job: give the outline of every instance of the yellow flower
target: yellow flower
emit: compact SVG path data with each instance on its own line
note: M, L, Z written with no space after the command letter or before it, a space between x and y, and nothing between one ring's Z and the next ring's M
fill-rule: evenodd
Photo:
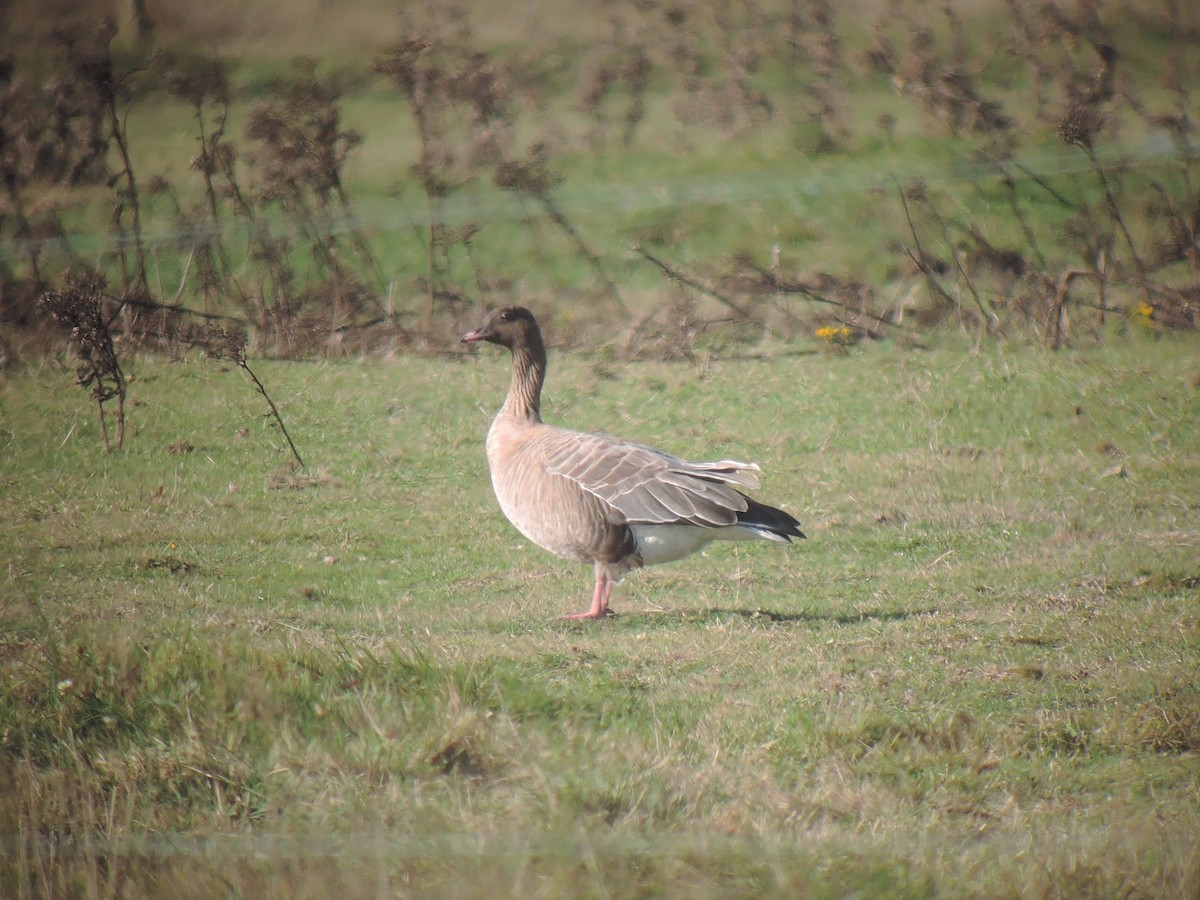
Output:
M845 326L824 326L817 329L815 333L818 338L827 343L842 345L850 343L852 335L851 329Z
M1147 331L1153 332L1158 330L1159 324L1154 317L1155 310L1153 306L1147 302L1144 301L1139 304L1130 310L1129 315L1136 326Z

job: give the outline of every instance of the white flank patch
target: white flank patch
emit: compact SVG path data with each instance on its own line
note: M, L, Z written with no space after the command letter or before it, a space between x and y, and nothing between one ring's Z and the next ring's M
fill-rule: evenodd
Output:
M679 560L695 552L713 540L741 540L766 538L775 536L745 526L735 525L717 528L708 528L690 525L658 525L632 524L631 528L644 565L648 566Z

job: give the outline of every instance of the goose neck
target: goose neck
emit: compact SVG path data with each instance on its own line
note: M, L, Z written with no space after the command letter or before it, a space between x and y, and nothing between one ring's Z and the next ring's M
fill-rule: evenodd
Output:
M544 350L537 352L540 348L532 347L516 347L513 351L512 380L509 393L504 405L504 411L509 417L534 423L540 422L540 398L545 376L546 362Z

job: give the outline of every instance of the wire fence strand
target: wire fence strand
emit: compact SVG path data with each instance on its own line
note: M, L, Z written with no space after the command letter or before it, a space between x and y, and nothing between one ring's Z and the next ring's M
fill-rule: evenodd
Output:
M690 176L685 178L593 184L577 187L565 184L554 191L555 203L572 216L634 215L663 209L731 205L772 201L792 204L799 215L813 204L828 197L917 181L943 186L1035 181L1050 176L1081 176L1095 170L1092 160L1065 146L994 161L964 160L948 165L930 163L889 168L851 162L840 165L835 169L806 174L803 162L794 167L745 172L720 178ZM471 222L480 225L547 218L546 208L518 194L490 186L474 185L440 198L433 218L425 198L356 199L353 215L331 216L326 223L305 223L306 231L324 237L355 233L378 235L432 224L452 228ZM99 232L73 232L60 237L0 240L0 259L12 261L65 244L86 255L113 252L130 245L133 237ZM140 239L148 250L185 246L222 237L233 240L250 238L251 225L231 215L218 227L146 227ZM1158 167L1180 164L1179 149L1163 135L1153 135L1138 145L1112 148L1096 159L1108 167ZM282 221L272 224L276 237L298 237L298 225Z

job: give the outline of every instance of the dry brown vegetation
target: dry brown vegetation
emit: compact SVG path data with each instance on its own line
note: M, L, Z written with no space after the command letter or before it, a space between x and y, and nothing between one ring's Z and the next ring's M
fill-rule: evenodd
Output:
M823 0L786 4L613 4L569 24L544 9L543 28L516 42L494 13L454 6L379 16L371 61L348 67L343 57L270 65L265 86L247 90L248 63L203 49L229 37L231 20L203 19L171 2L77 9L48 29L21 6L4 23L13 45L2 67L0 316L10 326L37 326L39 297L62 286L65 273L96 269L108 280L102 303L128 341L186 345L212 319L248 329L255 350L288 355L402 346L453 331L454 321L523 288L531 271L552 271L551 254L578 259L570 289L606 330L624 333L617 351L639 355L727 332L735 343L766 333L786 339L824 323L862 336L915 338L945 319L988 333L1033 332L1057 349L1077 332L1100 333L1110 317L1151 328L1197 328L1200 210L1196 165L1195 28L1179 3L1101 5L1022 1L938 9L900 0L840 12ZM891 262L869 277L796 265L797 249L776 239L769 254L730 246L708 260L673 259L676 242L720 229L720 210L695 207L687 230L625 226L642 258L665 277L654 291L619 283L612 238L579 224L590 211L569 201L569 188L588 185L588 159L599 154L694 156L699 140L725 147L735 172L756 134L790 132L798 161L914 151L913 133L940 136L975 172L949 186L925 179L879 182L879 198L857 214L874 219L882 201L899 228L863 232ZM345 125L345 105L366 92L403 125L411 160L393 190L424 198L419 241L399 255L363 223L346 167L370 134ZM195 144L186 180L174 183L144 162L151 134L129 127L131 111L175 105L189 109ZM1130 154L1132 134L1169 143L1160 163L1141 170ZM1031 169L1030 156L1057 143L1077 154L1077 171L1063 178L1061 153L1047 170ZM107 222L80 221L76 196L107 197ZM513 197L516 217L478 209L481 189ZM340 34L336 22L317 17L306 25ZM147 233L150 220L174 235L168 242ZM701 310L677 329L681 308ZM841 240L860 243L865 235L846 230ZM286 34L303 31L302 14Z

